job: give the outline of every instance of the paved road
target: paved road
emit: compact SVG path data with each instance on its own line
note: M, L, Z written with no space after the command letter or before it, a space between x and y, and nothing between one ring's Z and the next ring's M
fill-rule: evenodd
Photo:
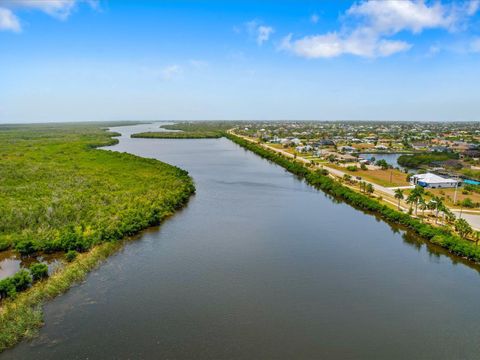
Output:
M467 213L463 212L461 216L463 218L472 226L475 230L480 231L480 215ZM460 217L460 212L458 211L453 211L454 214L458 217Z
M414 188L413 186L409 186L393 187L389 188L379 185L375 183L363 180L364 182L369 183L373 185L376 192L379 192L389 196L393 197L397 188L403 189L407 189ZM463 212L462 217L476 230L480 230L480 211L478 215L474 214L468 213ZM270 150L273 150L286 156L291 158L295 158L294 155L282 149L275 148L261 143L259 145ZM341 178L347 173L337 169L329 167L328 165L322 164L323 168L327 170L332 174ZM310 161L300 156L296 156L296 160L306 163L310 163ZM453 213L459 217L460 211L456 209L451 209ZM257 142L247 137L240 136L247 140L256 143ZM395 205L398 203L383 199ZM240 135L234 134L238 137ZM321 166L316 166L320 168ZM403 202L402 207L403 209Z

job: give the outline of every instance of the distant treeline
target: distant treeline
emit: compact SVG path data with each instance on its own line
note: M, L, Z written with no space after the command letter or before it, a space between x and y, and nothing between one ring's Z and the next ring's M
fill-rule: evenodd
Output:
M398 164L404 167L413 168L418 168L422 166L428 166L435 162L440 162L454 159L458 159L458 154L450 152L433 152L431 153L421 153L409 155L402 155L397 159Z
M164 132L145 132L133 134L130 136L133 138L142 138L165 139L196 139L215 138L219 138L223 136L223 134L219 132L202 131L186 132L181 131L175 132L166 131Z
M182 122L174 124L168 125L163 125L160 127L169 130L180 130L186 132L211 132L222 133L234 127L239 124L239 122L221 121L196 121L194 122Z
M363 194L357 192L341 184L328 176L327 170L319 170L313 171L301 164L282 155L239 137L231 134L226 134L227 138L262 157L271 161L283 167L290 172L305 179L311 185L357 208L377 214L384 219L393 223L402 225L411 230L423 238L446 249L453 254L466 258L475 262L480 262L480 248L474 243L463 239L446 228L438 228L426 223L409 215L390 208L376 200Z
M184 122L168 125L162 125L161 128L168 130L173 130L170 132L166 131L158 132L146 132L134 134L131 135L132 138L148 138L171 139L191 139L214 138L222 138L227 130L235 126L235 124L231 122L217 121L200 121L198 122Z

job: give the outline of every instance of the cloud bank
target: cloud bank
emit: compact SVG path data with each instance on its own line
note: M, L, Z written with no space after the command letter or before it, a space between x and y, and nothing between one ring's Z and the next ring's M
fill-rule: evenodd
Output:
M283 38L279 48L305 58L331 58L346 54L369 58L384 57L409 50L413 45L405 41L390 39L395 35L401 32L408 32L417 34L427 29L444 29L448 31L455 31L460 28L467 18L474 15L480 9L480 0L476 0L445 5L439 2L429 4L424 1L404 0L380 1L368 0L353 4L346 12L343 17L343 23L340 30L322 34L306 36L302 38L294 39L292 33Z
M44 13L59 20L65 21L77 7L81 3L87 4L94 9L98 9L99 5L98 0L2 0L0 3L0 30L19 32L22 30L21 22L16 14L17 12L21 12L22 10L39 11Z

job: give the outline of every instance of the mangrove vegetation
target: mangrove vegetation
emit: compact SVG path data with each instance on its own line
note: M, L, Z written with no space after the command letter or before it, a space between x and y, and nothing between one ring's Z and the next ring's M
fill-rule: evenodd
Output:
M133 138L149 138L172 139L191 139L214 138L219 138L224 136L225 132L233 126L231 122L215 121L202 121L200 122L182 122L174 124L164 125L160 126L162 129L170 131L146 132L138 133L130 135Z
M193 181L186 171L153 159L147 159L129 154L97 149L117 142L116 134L108 132L104 127L112 124L77 123L67 124L0 126L0 251L13 250L24 256L45 253L63 253L67 264L52 276L48 277L48 270L45 264L35 264L0 282L0 295L3 299L0 310L0 351L33 332L31 326L39 324L37 313L42 302L68 288L72 281L77 281L98 262L87 259L91 250L99 246L110 251L112 247L100 245L115 242L160 222L184 204L195 190ZM95 258L103 259L106 250L98 250L102 255ZM36 290L38 284L43 284L44 290ZM74 275L69 275L64 271L74 271ZM54 286L55 281L62 283Z

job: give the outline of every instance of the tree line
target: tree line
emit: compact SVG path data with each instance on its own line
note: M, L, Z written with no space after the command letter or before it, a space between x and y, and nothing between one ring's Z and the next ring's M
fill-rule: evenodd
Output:
M231 134L226 134L227 138L262 157L283 167L290 172L305 179L310 185L346 202L355 207L364 210L377 214L386 220L403 226L411 230L426 240L432 243L443 247L453 254L464 257L475 262L480 262L480 249L476 243L464 239L465 232L458 230L467 222L462 221L460 225L457 229L458 235L444 227L436 227L426 223L410 215L391 208L370 197L355 191L341 184L327 175L324 170L317 170L313 171L307 168L300 163L290 159L273 151L264 148L247 140Z

